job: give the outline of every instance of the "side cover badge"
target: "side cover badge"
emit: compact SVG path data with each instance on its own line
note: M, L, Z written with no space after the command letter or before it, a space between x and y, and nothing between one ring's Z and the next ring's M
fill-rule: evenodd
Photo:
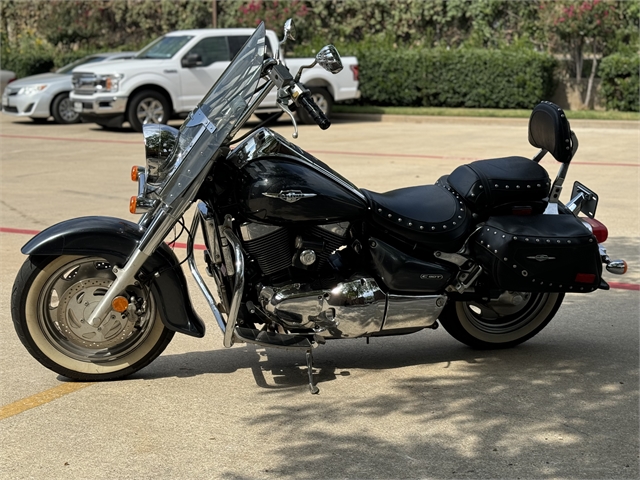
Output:
M279 193L261 193L265 196L271 198L276 198L285 201L289 203L294 203L302 199L318 196L314 193L303 193L299 190L283 190Z

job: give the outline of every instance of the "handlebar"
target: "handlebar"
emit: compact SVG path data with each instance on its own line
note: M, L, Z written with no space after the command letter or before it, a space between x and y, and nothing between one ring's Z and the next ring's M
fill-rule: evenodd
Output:
M328 129L331 125L330 121L320 109L317 105L313 100L309 91L305 91L302 95L300 95L297 101L309 114L317 125L323 130Z

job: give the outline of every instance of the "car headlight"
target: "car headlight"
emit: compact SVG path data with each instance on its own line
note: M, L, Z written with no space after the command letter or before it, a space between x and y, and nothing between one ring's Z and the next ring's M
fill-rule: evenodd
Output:
M108 75L100 76L97 82L96 87L97 92L118 92L119 84L123 77L123 74L115 74L113 75Z
M31 95L39 92L42 91L48 87L48 84L43 84L39 85L34 85L22 87L18 92L18 95Z

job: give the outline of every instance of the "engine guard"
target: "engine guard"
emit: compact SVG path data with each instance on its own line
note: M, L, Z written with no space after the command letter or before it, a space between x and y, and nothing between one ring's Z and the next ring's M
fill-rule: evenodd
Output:
M34 237L22 247L21 252L26 255L33 256L63 255L99 255L115 265L123 265L142 237L143 231L137 224L119 218L91 216L72 219L51 226ZM200 338L205 335L205 324L194 310L190 300L186 279L174 252L163 242L143 266L144 271L149 274L161 272L159 276L151 276L150 286L158 304L162 321L166 327L177 332Z

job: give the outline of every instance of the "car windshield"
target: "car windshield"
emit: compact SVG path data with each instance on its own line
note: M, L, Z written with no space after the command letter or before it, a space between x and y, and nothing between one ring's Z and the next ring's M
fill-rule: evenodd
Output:
M95 55L87 56L73 62L62 67L56 71L56 73L65 74L71 74L73 69L74 68L81 65L93 63L100 62L106 59L106 56Z
M182 36L165 36L157 39L138 53L135 58L140 59L168 59L173 57L187 42L193 38L193 36L184 35Z
M206 175L216 154L238 122L248 111L250 102L254 94L261 74L265 51L265 25L261 23L214 85L197 106L189 115L181 127L176 146L167 163L171 165L169 174L158 192L164 203L168 205L181 198L196 178Z

